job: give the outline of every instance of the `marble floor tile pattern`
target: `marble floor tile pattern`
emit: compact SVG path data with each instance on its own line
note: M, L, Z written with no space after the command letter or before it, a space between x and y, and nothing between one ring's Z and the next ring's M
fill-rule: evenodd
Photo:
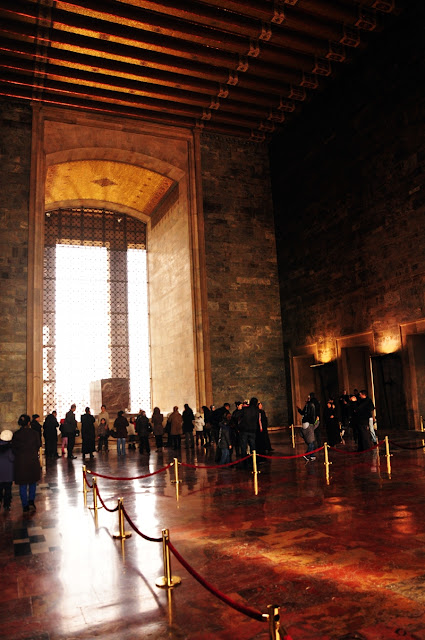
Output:
M354 456L330 451L330 478L327 484L322 451L314 462L306 464L303 458L278 459L294 453L287 429L272 433L273 459L261 462L256 495L251 470L179 467L181 483L176 492L173 469L139 480L98 479L99 492L109 509L115 507L123 496L125 508L138 530L156 539L168 527L172 543L189 564L217 589L236 601L266 614L268 604L279 605L283 623L294 640L425 640L425 450L393 448L389 475L383 450ZM144 540L126 523L133 535L124 542L112 538L118 531L118 516L100 507L96 519L90 490L84 507L81 452L75 461L64 458L44 463L42 480L36 495L37 512L23 515L16 487L10 513L0 511L0 639L5 640L87 640L100 637L105 640L268 640L268 627L230 608L210 594L171 555L172 573L182 578L182 584L169 592L155 587L155 581L164 574L161 543ZM86 466L101 474L129 478L158 470L173 460L176 451L140 455L136 449L118 458L113 445L108 453L100 453ZM183 445L179 461L214 467L214 451L199 447L188 451ZM420 446L422 441L414 432L391 433L391 440L410 446ZM299 441L295 453L302 453L304 445ZM343 451L355 448L349 441Z

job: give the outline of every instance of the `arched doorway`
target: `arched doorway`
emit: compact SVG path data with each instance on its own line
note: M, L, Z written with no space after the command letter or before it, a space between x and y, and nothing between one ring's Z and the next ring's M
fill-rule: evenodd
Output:
M167 134L159 127L132 123L123 131L122 123L99 121L79 114L67 118L63 112L41 109L35 111L34 144L32 175L33 189L30 218L28 333L27 404L33 410L42 411L42 325L44 225L45 212L49 207L107 207L146 221L148 242L149 318L151 341L152 401L166 411L176 403L188 402L196 406L208 403L211 393L205 284L203 239L197 187L195 152L196 142L191 132L167 129Z

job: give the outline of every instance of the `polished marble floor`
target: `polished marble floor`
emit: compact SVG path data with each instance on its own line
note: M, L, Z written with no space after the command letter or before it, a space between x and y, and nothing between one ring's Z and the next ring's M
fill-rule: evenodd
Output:
M172 544L191 566L217 589L239 603L265 613L269 604L279 605L282 620L293 640L372 640L425 639L425 450L391 447L391 474L388 470L384 450L356 455L330 451L330 475L327 483L322 451L315 462L306 463L303 458L280 459L294 453L287 430L272 433L273 459L261 463L257 492L250 470L179 467L180 484L177 496L173 469L139 480L111 480L98 477L99 494L110 509L117 506L118 497L123 497L125 509L138 529L149 537L160 538L162 528L169 528ZM47 461L36 497L37 512L24 517L15 488L11 513L0 512L0 639L5 640L53 640L102 638L108 640L265 640L269 637L268 626L231 609L208 592L171 555L172 573L182 578L181 585L168 592L155 586L155 581L164 574L162 544L145 540L134 532L124 543L111 537L118 532L118 515L101 508L95 518L91 490L84 505L81 453L76 460ZM172 461L175 451L152 452L150 457L131 450L122 458L113 450L97 455L86 467L106 476L133 478L162 468ZM214 451L199 448L188 452L183 446L179 460L196 465L214 465ZM409 447L421 447L420 434L404 432L390 436L393 441ZM299 442L294 452L302 453L304 446ZM344 450L353 449L353 443L348 442Z

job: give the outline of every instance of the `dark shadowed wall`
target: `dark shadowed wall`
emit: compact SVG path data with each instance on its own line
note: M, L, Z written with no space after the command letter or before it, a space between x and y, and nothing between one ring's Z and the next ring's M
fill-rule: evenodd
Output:
M393 17L392 24L376 41L366 56L327 92L305 108L300 118L272 143L271 152L284 336L294 353L308 345L315 345L317 360L329 361L341 357L342 337L366 334L371 356L396 352L403 361L407 378L411 373L405 349L405 333L424 331L420 324L425 316L425 244L422 239L425 231L425 94L422 80L425 75L423 27L425 16L423 3L413 2L402 15Z

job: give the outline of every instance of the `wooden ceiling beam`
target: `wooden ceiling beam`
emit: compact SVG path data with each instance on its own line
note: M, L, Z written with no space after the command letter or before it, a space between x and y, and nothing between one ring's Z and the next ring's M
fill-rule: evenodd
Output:
M311 73L315 65L315 58L309 55L299 54L264 45L258 58L249 54L251 45L243 40L239 42L238 48L232 52L202 46L198 46L171 38L159 38L154 34L141 31L136 32L140 39L130 41L128 37L119 41L108 38L106 31L99 38L99 31L84 29L84 33L77 33L64 25L61 31L50 30L49 39L45 42L53 46L91 48L93 56L97 50L110 56L122 57L139 64L150 64L143 59L158 54L172 56L178 65L177 59L189 60L193 63L205 64L235 70L239 67L258 68L258 74L271 79L279 76L286 69L296 70L295 73ZM9 31L18 34L20 30L30 36L38 19L33 6L33 16L12 10L0 10L0 15L5 23L8 17ZM287 82L296 82L296 78L287 76ZM156 66L156 60L152 60L152 66ZM48 27L48 19L44 24ZM38 40L43 40L42 34Z
M128 109L118 107L115 105L103 105L100 107L96 104L86 101L69 97L61 99L57 96L47 97L41 99L33 96L32 88L16 85L12 87L3 84L0 77L0 96L9 98L29 101L33 103L38 102L57 107L81 110L105 116L122 117L180 127L183 127L192 129L197 128L234 137L253 138L253 130L242 126L240 121L238 125L226 125L222 123L216 123L209 121L202 121L165 114L128 108Z
M174 20L142 10L136 10L134 18L127 18L129 6L115 2L102 2L102 10L99 10L99 4L93 0L80 0L80 2L59 3L62 8L57 8L57 2L52 9L52 22L39 16L39 22L44 26L59 30L70 30L95 37L111 39L136 46L142 42L146 45L154 46L164 38L173 38L177 41L214 48L241 55L249 55L252 48L252 40L261 41L261 58L267 61L278 62L280 49L288 50L307 55L325 55L328 50L328 38L316 36L303 37L290 31L277 32L273 40L273 47L261 37L261 27L251 30L252 35L240 35L178 20ZM107 13L105 6L110 7L111 13ZM93 17L89 12L100 17Z
M340 33L340 18L334 18L332 10L322 15L320 20L315 19L307 14L301 14L290 6L281 25L276 22L279 14L276 10L277 3L262 2L262 7L258 6L256 12L251 13L245 2L235 3L209 3L178 0L120 0L119 4L124 5L130 16L129 6L164 15L229 33L244 35L249 38L258 38L261 33L261 23L272 24L276 30L276 34L271 34L273 39L279 32L279 25L284 30L288 29L309 35L314 34L327 39L336 39ZM60 8L72 4L77 0L57 0L57 4ZM347 19L353 19L352 25L357 14L349 9L344 12ZM102 10L109 11L110 1L102 3ZM90 0L78 0L78 5L82 1L85 7ZM238 5L237 11L232 10L229 5L233 6ZM116 11L116 1L115 6L112 13ZM95 3L91 2L92 9Z
M146 66L152 69L164 70L174 73L208 79L220 84L231 85L236 74L230 73L229 67L207 64L156 52L134 49L133 47L64 32L60 33L60 40L56 38L54 33L48 38L36 37L32 25L13 22L9 20L5 27L0 27L0 34L9 42L16 40L30 44L37 41L48 45L47 51L52 52L52 58L57 59L63 57L65 61L70 58L70 52L75 52L76 56L88 56L90 64L100 67L104 64L119 63L127 64L141 73ZM240 64L246 71L236 72L238 86L253 90L280 93L282 85L299 84L302 79L302 71L313 72L313 66L304 65L299 71L276 65L269 65L256 58L251 58L241 61L231 55L216 61L216 53L211 53L210 59L223 65L227 63L237 70ZM204 59L208 62L208 54L206 50ZM12 51L10 45L7 50Z
M305 20L305 24L310 24L308 16L324 19L327 23L344 23L353 26L358 17L358 11L353 7L348 7L332 0L299 0L292 6L282 0L280 4L269 0L195 0L208 7L230 11L267 22L279 19L279 8L283 11L284 17L283 23L290 28L304 28L298 22ZM372 4L375 0L366 0Z
M141 110L146 110L152 113L167 114L180 117L192 119L192 126L198 121L211 120L224 125L255 129L261 125L261 118L253 116L241 118L239 113L216 113L212 114L204 109L164 100L156 100L129 94L112 96L110 92L103 89L92 87L90 93L87 93L87 88L78 84L72 86L67 83L44 78L42 84L43 100L49 101L49 97L54 101L64 104L74 103L78 107L78 99L82 105L97 105L98 111L107 111L111 104L118 108ZM12 87L9 95L13 90L13 86L17 84L17 74L6 70L1 75L0 84L4 93L7 86ZM31 72L28 72L27 80L24 75L19 78L19 87L25 87L27 92L32 91L32 99L41 98L32 84Z
M231 112L258 117L266 117L269 109L278 107L278 99L272 105L267 98L263 104L252 95L248 96L239 91L239 97L246 101L216 101L214 97L207 93L201 94L196 92L172 88L164 88L158 85L143 83L111 76L105 76L97 73L67 68L49 64L46 68L35 69L31 61L23 59L19 61L5 56L0 59L0 68L9 73L29 75L33 74L42 84L50 81L65 84L84 86L87 90L96 89L112 92L111 96L116 93L132 96L144 97L161 101L171 101L201 108L219 108L225 112Z
M295 80L297 85L301 78L301 74L290 75L280 68L269 69L270 73L266 75L263 64L253 61L251 74L239 73L237 86L228 84L229 72L225 69L215 69L214 67L188 63L185 67L176 66L180 61L168 57L168 65L163 65L169 72L168 76L156 68L149 55L145 66L136 64L136 60L132 58L132 63L119 62L107 55L109 49L96 52L89 48L91 42L87 39L83 40L79 39L79 46L75 45L75 51L70 50L68 45L66 49L58 48L62 44L52 41L48 49L42 49L37 53L34 47L35 37L31 32L25 36L21 33L19 42L12 38L4 37L0 43L0 51L7 55L27 58L33 57L35 61L51 62L65 66L75 65L80 66L89 66L103 73L120 73L124 77L133 77L146 82L163 82L168 86L174 85L186 88L192 88L204 92L209 92L213 95L225 92L232 94L236 91L244 90L256 92L255 100L261 99L258 94L287 95L290 90L290 80ZM6 32L0 26L0 36L11 36L10 30ZM192 76L200 80L187 81L187 76ZM98 53L96 57L83 52ZM182 72L182 77L177 76L177 72ZM126 59L123 55L115 58ZM210 78L212 83L207 84ZM174 60L175 64L170 64Z

